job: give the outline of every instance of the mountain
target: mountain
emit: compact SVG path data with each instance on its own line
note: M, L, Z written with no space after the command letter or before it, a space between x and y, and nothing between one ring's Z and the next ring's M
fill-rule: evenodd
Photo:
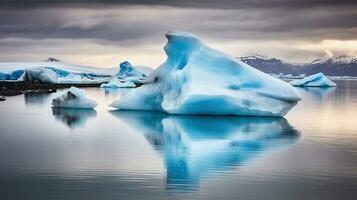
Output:
M295 73L293 64L290 64L280 59L275 58L271 58L264 56L256 54L252 55L243 57L239 57L240 60L249 65L266 73L272 73L277 74L281 73L286 74L293 74Z
M294 64L286 62L281 59L275 58L271 58L255 54L256 55L252 55L243 57L237 57L242 61L251 66L264 72L269 73L279 74L279 73L296 75L303 74L309 75L314 74L321 72L329 76L357 76L357 58L345 55L341 56L328 57L314 60L310 63L304 64Z
M305 67L303 70L305 74L314 74L320 72L324 73L325 75L334 76L357 76L357 58L349 56L344 55L344 56L333 57L320 59L315 60Z

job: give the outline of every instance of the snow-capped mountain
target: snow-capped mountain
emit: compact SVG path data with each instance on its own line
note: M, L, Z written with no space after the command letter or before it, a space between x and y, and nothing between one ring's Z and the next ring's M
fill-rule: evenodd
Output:
M280 73L287 74L294 74L294 69L293 71L294 65L292 64L286 63L286 62L280 59L275 58L271 58L264 56L256 54L253 55L251 55L237 58L239 59L245 63L264 72L268 73L272 73L276 74Z
M237 58L255 68L267 73L272 73L277 74L281 73L286 74L292 74L294 75L305 74L309 75L314 74L321 72L326 75L333 76L357 76L357 58L355 57L343 55L343 56L326 57L312 61L311 63L303 64L292 64L277 58L270 58L265 56L257 55L252 55L248 56L242 57Z
M306 74L314 74L320 72L324 73L325 75L334 76L357 76L357 58L349 56L343 55L344 56L340 56L325 58L315 60L309 64L304 68L302 69L304 70Z

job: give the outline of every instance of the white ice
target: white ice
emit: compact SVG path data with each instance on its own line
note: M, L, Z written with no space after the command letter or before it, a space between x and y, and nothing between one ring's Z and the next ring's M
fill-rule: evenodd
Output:
M316 74L315 74L299 80L295 80L290 82L291 85L299 87L334 87L337 85L329 79L322 73L318 73Z
M204 44L195 36L191 34L182 32L170 32L166 34L168 41L164 49L167 55L167 60L158 68L152 72L144 85L129 92L121 99L112 103L111 106L119 109L160 111L175 114L194 114L227 115L270 116L283 116L301 99L297 90L287 83L262 72L244 63L233 57L209 47Z
M121 82L117 77L114 77L111 81L107 83L104 83L99 87L104 88L134 88L136 87L135 83L134 83L130 81L125 82Z
M46 71L51 70L57 74L57 79L56 83L102 83L110 81L113 77L117 74L118 70L116 67L109 68L99 67L95 67L80 65L64 62L51 58L46 61L42 62L0 62L0 80L11 81L22 81L28 76L24 73L32 72L31 73L35 74L39 71ZM139 66L134 67L139 71L144 73L148 75L152 72L151 68ZM54 81L46 79L47 83L51 83ZM33 76L33 78L37 78L40 76ZM42 82L45 80L37 80Z
M41 67L37 67L39 68L29 68L25 70L26 78L31 82L36 80L42 83L57 83L58 78L57 73L55 73L52 69Z
M84 90L75 87L71 87L70 89L60 92L57 95L52 101L52 103L53 107L68 108L85 108L90 109L96 107L97 105L96 101L90 99L86 97L86 94Z

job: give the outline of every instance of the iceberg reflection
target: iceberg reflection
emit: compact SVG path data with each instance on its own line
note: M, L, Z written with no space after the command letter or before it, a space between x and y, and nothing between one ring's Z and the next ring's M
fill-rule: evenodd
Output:
M322 101L327 97L332 94L335 90L337 88L333 87L305 87L301 88L295 88L305 97L312 98L313 100L321 102Z
M55 118L61 121L65 124L70 128L73 129L81 127L83 127L85 123L88 119L96 116L97 112L93 109L80 109L62 108L52 107L52 113Z
M163 156L167 171L167 175L166 179L168 188L189 188L198 184L199 180L205 176L209 176L215 173L229 170L238 165L242 165L248 160L259 154L265 153L275 149L288 146L294 143L298 138L299 134L284 118L264 117L244 117L228 116L224 117L210 116L199 116L167 115L162 113L148 112L120 111L113 111L112 114L118 117L125 123L130 125L139 132L142 133L158 152Z

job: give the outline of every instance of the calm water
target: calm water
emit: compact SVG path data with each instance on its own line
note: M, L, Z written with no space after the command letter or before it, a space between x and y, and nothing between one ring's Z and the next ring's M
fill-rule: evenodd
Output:
M285 199L356 199L357 193L357 81L338 81L338 88L324 89L315 88L299 90L304 98L285 118L229 117L170 116L158 113L113 111L106 105L119 98L129 90L102 90L95 88L87 89L88 95L98 101L99 105L95 110L54 109L49 105L53 94L30 94L12 97L0 103L0 199L127 199Z

